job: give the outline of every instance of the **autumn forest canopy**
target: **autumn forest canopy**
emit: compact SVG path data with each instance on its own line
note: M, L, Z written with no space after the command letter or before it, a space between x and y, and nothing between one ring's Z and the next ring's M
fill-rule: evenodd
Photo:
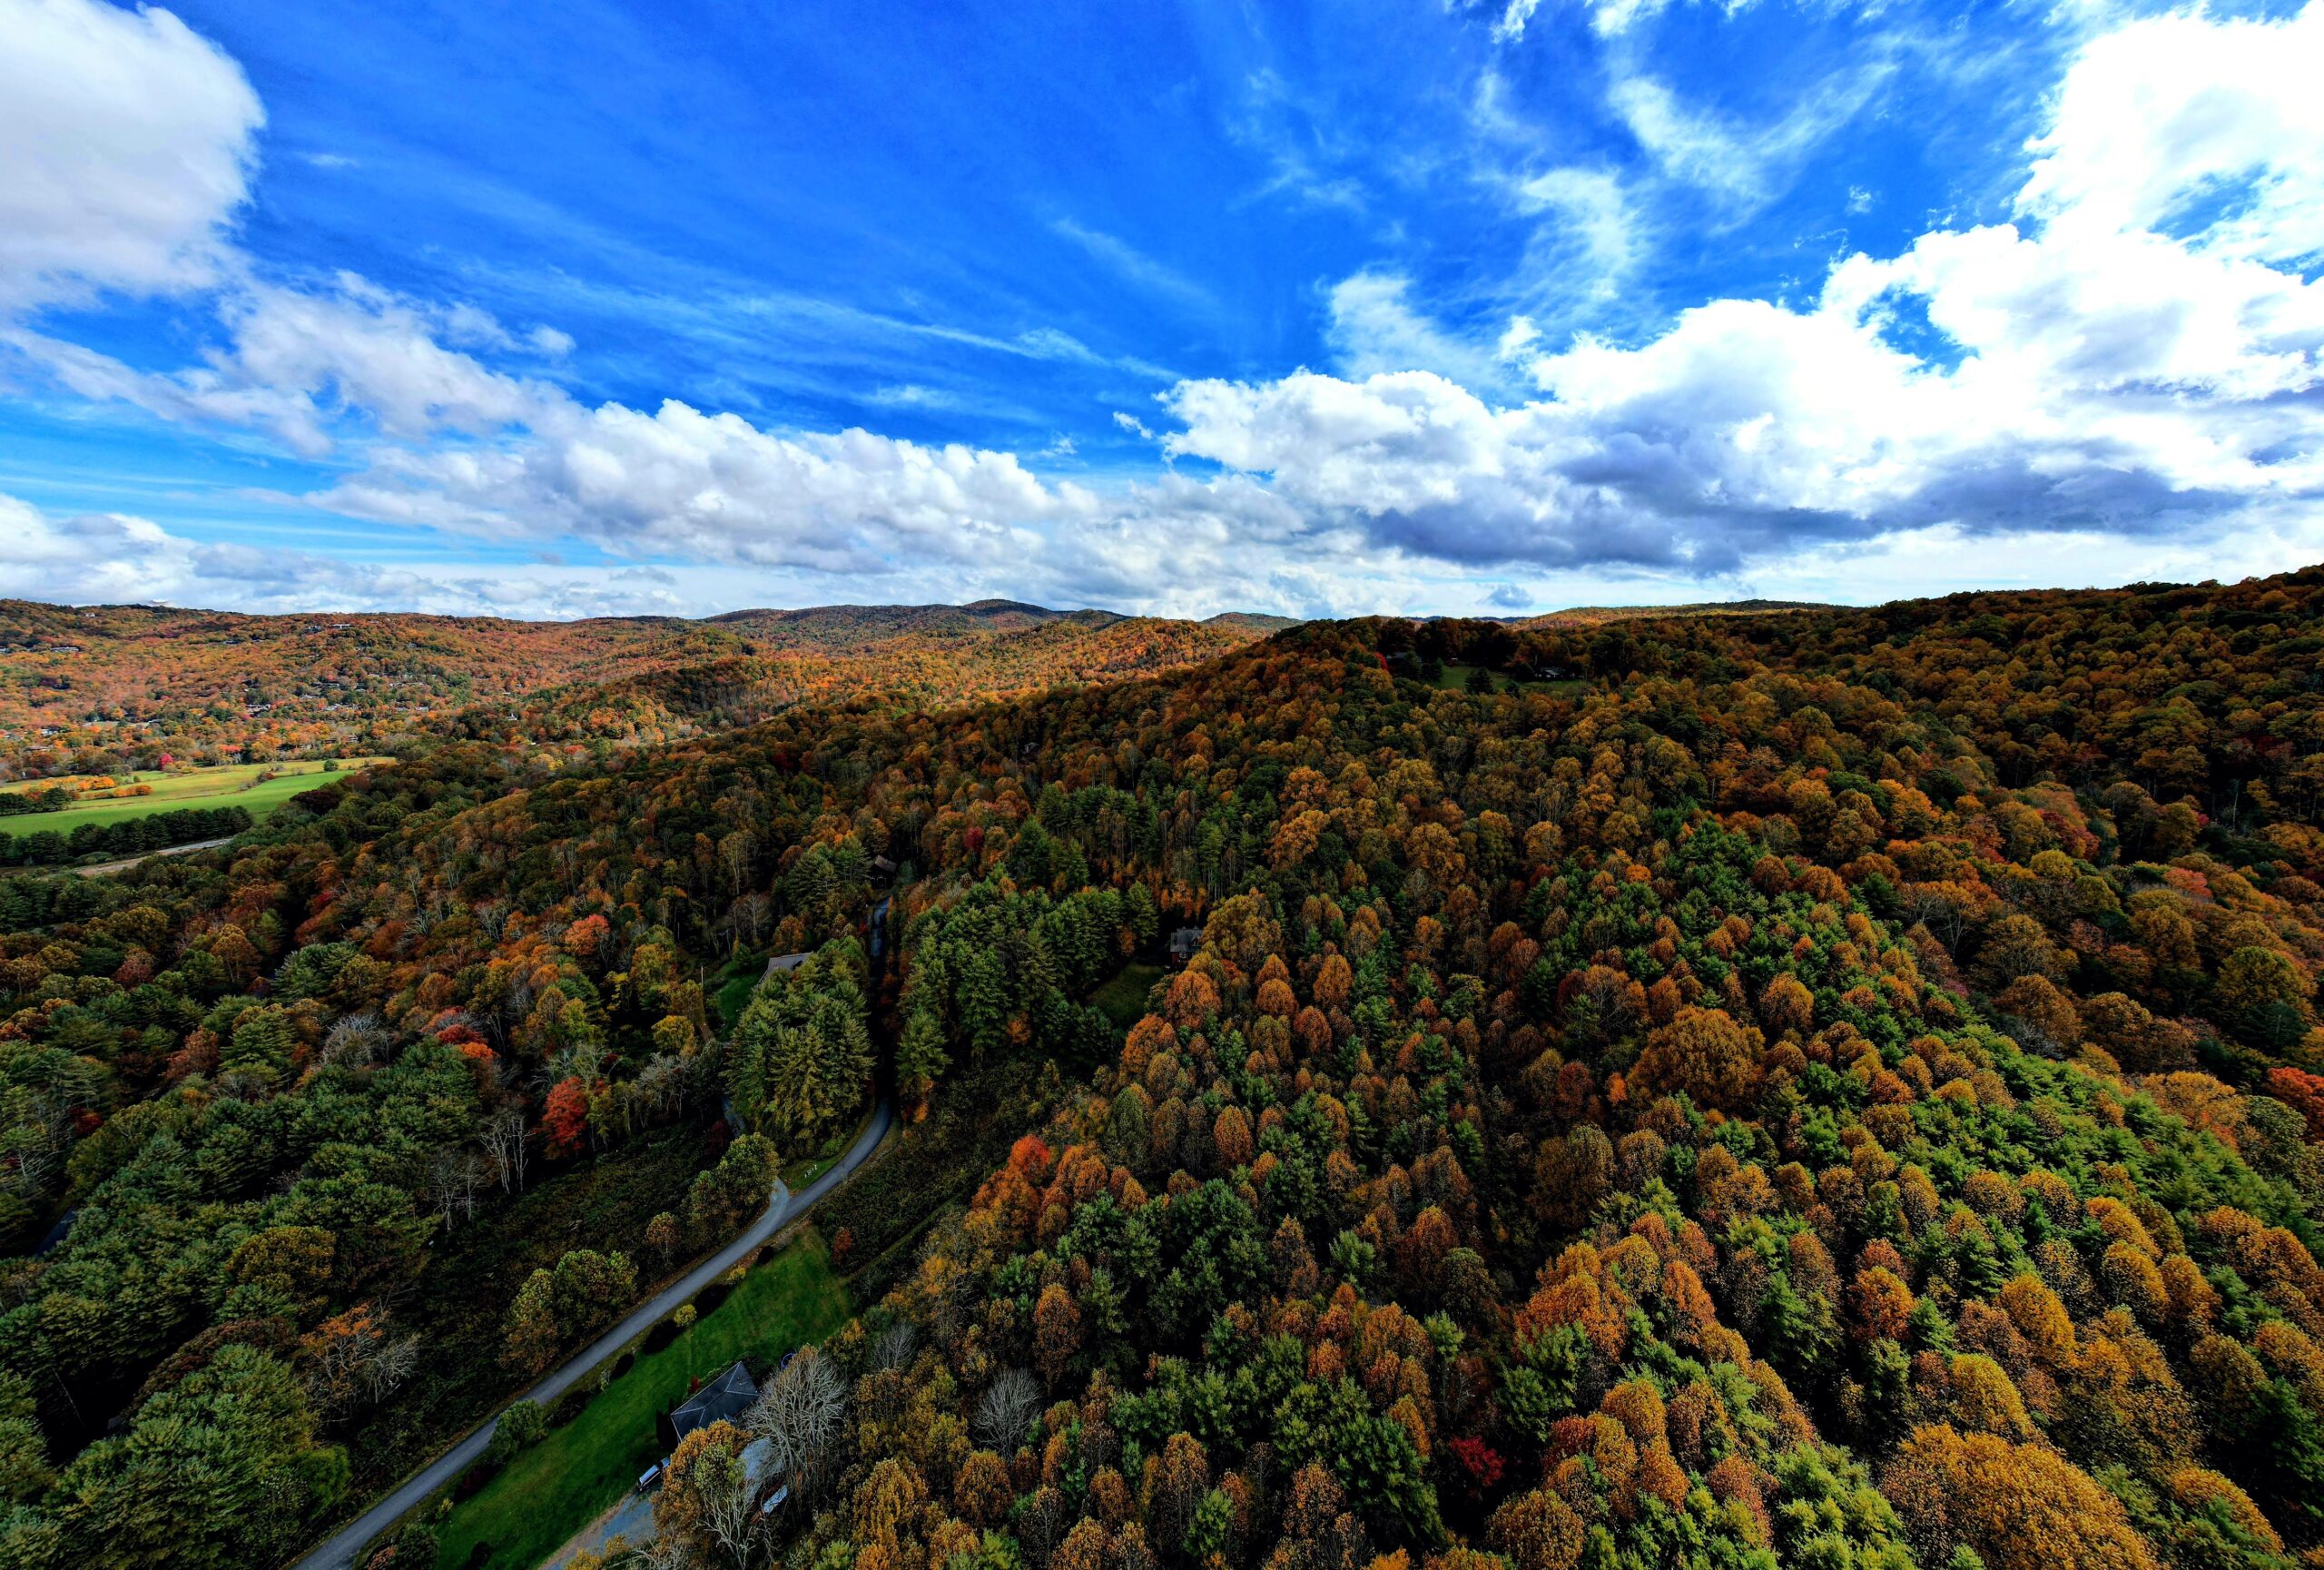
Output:
M802 1570L2286 1570L2324 1556L2324 568L2234 584L1488 621L1153 622L990 607L549 627L391 617L340 624L0 605L11 773L43 782L162 765L138 749L394 757L330 775L217 847L102 874L0 867L0 1569L290 1563L760 1212L773 1178L834 1157L885 1100L900 1131L814 1217L853 1314L751 1407L677 1444L640 1564ZM415 1511L365 1563L452 1565L446 1507ZM772 1440L793 1495L763 1519L730 1509L752 1441ZM572 1412L529 1412L497 1437L481 1479Z

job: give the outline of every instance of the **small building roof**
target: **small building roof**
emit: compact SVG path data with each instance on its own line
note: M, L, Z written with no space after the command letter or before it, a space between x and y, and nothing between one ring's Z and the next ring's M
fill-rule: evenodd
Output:
M672 1447L694 1430L722 1420L735 1421L756 1400L759 1391L744 1362L740 1360L708 1382L669 1413L665 1438Z
M78 1212L78 1206L67 1210L42 1239L35 1250L35 1256L45 1256L66 1240Z
M812 956L812 950L798 953L771 956L763 977L795 971Z

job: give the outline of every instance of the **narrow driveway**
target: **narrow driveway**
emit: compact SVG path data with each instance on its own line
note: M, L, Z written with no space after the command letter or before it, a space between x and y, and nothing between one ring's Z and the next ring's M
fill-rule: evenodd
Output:
M665 1317L788 1223L802 1215L857 1169L883 1139L893 1122L890 1105L882 1100L860 1136L832 1169L794 1197L779 1181L766 1210L741 1236L644 1304L585 1350L542 1379L523 1397L545 1407L616 1353L620 1348ZM362 1550L410 1510L452 1481L482 1455L497 1426L497 1417L480 1426L427 1466L405 1481L350 1526L294 1564L293 1570L343 1570L356 1564Z

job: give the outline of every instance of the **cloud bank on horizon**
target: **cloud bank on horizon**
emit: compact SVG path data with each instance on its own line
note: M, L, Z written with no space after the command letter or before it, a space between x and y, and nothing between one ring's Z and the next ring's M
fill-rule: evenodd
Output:
M582 6L548 46L487 15L319 6L261 25L230 6L129 10L98 0L0 0L0 594L265 609L394 608L556 616L993 595L1165 613L1475 611L1760 594L1870 600L1967 586L2241 576L2324 558L2324 2L2292 10L1999 9L1978 16L1766 1L1251 13L1197 5L1113 26L1001 12L895 33L821 6L679 35L613 6Z

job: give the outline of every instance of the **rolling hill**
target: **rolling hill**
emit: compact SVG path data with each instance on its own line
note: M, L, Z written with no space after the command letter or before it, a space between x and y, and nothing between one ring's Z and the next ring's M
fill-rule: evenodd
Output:
M71 607L0 600L0 764L20 778L152 765L162 753L210 764L334 752L378 752L448 717L543 692L602 687L617 705L662 683L675 693L757 689L757 714L804 696L896 689L916 701L976 696L1122 674L1204 657L1287 624L1275 617L1227 616L1202 625L993 600L967 606L847 607L743 611L699 621L653 617L542 623L399 614L266 617L137 606Z

